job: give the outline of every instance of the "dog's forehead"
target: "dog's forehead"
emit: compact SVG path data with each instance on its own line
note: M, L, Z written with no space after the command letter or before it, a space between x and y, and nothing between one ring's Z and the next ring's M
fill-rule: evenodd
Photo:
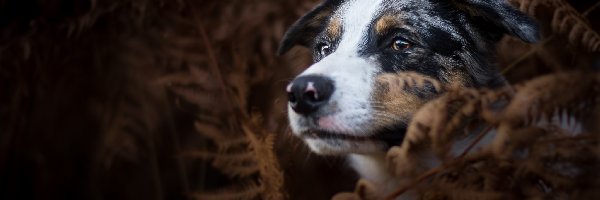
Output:
M403 14L407 17L421 17L419 18L428 17L432 17L434 9L432 9L433 5L430 1L426 0L347 0L342 3L333 14L333 17L341 19L344 21L344 25L349 26L346 28L351 28L360 25L365 25L364 22L376 20L378 16L388 13L392 14ZM356 32L356 30L349 29L348 31Z
M332 16L333 21L341 21L343 29L342 40L338 48L337 52L356 53L357 47L363 45L365 36L369 26L377 15L381 12L384 0L348 0L341 5Z
M426 0L347 0L339 6L332 16L333 19L342 21L343 34L350 34L354 35L359 34L365 35L368 27L375 28L375 24L385 16L392 16L397 20L402 20L409 23L417 31L422 29L424 34L428 33L429 29L434 28L438 30L442 30L451 35L452 39L462 42L465 41L451 21L440 15L441 13L439 3ZM353 36L352 38L361 38Z
M336 10L335 14L339 15L360 14L364 17L368 14L378 14L383 11L396 10L400 10L408 8L411 8L425 11L430 9L432 5L431 1L425 0L344 0ZM378 12L372 12L374 11L380 11Z

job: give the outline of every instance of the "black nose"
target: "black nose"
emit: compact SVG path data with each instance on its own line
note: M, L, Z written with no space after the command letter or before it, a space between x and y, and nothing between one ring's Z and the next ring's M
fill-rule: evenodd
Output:
M312 113L316 111L321 106L325 104L329 99L331 95L334 91L334 86L332 80L326 77L315 75L309 75L303 76L297 78L288 86L287 90L289 99L289 103L292 109L296 112L300 114L307 115Z

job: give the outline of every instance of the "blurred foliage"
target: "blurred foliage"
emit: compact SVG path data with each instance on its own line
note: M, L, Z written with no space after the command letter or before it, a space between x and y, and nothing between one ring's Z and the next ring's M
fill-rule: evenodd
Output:
M288 26L318 2L295 0L282 1L276 0L221 1L165 0L0 0L0 199L281 199L328 199L337 192L351 190L358 177L345 166L344 159L312 156L300 141L291 136L287 124L283 89L290 80L311 62L308 51L297 47L281 58L274 55L279 40ZM498 61L510 82L519 83L541 75L573 70L587 70L598 57L598 22L597 4L580 1L568 4L561 0L514 1L523 9L535 15L542 24L545 39L539 44L527 45L506 37L498 46Z

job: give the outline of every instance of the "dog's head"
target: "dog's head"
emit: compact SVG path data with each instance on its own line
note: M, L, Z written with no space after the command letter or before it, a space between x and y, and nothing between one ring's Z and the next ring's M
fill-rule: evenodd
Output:
M289 29L281 43L279 53L283 54L297 44L312 49L315 63L307 69L288 85L287 90L289 97L289 118L293 133L304 139L313 151L322 154L370 153L381 152L390 146L401 142L407 125L413 113L422 105L435 96L437 91L430 85L405 88L400 92L391 90L389 76L401 72L419 73L443 83L460 85L468 87L499 87L505 82L489 60L495 44L503 34L509 34L531 43L538 39L537 27L532 19L512 7L503 0L328 0L318 6L300 19Z

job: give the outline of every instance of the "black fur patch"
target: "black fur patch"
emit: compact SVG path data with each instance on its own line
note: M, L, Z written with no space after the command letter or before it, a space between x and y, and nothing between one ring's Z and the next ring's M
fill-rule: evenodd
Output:
M351 58L361 57L369 63L367 67L372 67L368 74L361 74L362 79L384 77L387 73L396 75L400 72L414 72L447 84L455 84L468 87L486 87L495 88L504 85L505 81L493 64L495 45L504 34L515 36L527 42L534 42L538 40L538 28L533 19L513 8L504 0L384 0L374 14L366 17L373 18L361 37L355 52L346 52L355 49L349 48L339 54L335 53L339 43L344 41L345 31L357 31L356 27L345 29L341 26L341 34L335 34L337 38L332 38L331 34L327 34L326 28L334 14L338 17L338 11L346 1L340 0L329 0L321 4L299 20L289 29L281 43L278 53L283 54L295 45L300 45L312 48L314 60L318 62L329 55L341 56L335 61L344 60L346 55ZM411 89L389 98L400 101L393 102L389 99L370 102L383 112L387 111L386 117L393 115L395 121L378 125L376 132L380 132L381 140L386 141L391 145L396 145L402 141L406 125L419 106L432 99L438 94L432 86L425 86ZM333 54L320 54L321 44L327 45ZM330 71L345 70L344 66L327 66ZM374 97L385 96L385 92L366 94ZM400 41L404 48L393 48L396 41ZM355 86L353 82L347 82L344 88L349 89ZM350 12L357 15L361 8L353 7ZM391 106L381 106L382 102L392 102ZM368 80L359 80L356 84L366 83ZM359 4L366 4L368 0L360 0ZM385 23L377 24L385 16ZM358 38L354 32L351 37ZM377 90L379 86L371 86Z
M425 74L441 80L448 80L448 77L439 77L450 73L441 73L459 69L464 69L468 72L468 76L464 77L464 81L475 81L469 85L475 86L492 87L499 85L503 80L498 74L490 59L494 45L504 33L518 37L527 42L535 42L538 38L538 28L535 22L529 17L512 7L503 0L455 0L445 1L423 0L385 0L379 16L394 14L402 21L405 27L393 27L384 34L377 34L374 30L374 24L378 19L373 20L365 42L358 54L367 57L374 56L380 61L382 72L413 71ZM321 43L328 44L334 52L338 41L327 37L323 30L329 19L325 15L330 15L346 1L340 0L328 0L318 6L295 23L286 34L279 49L280 54L287 52L293 45L301 45L313 49L315 61L321 60L324 55L320 55L316 46ZM402 37L413 43L411 48L401 52L390 51L389 47L394 37Z
M331 15L339 6L344 0L327 0L321 4L316 7L304 16L295 22L288 30L284 36L281 42L277 53L280 55L284 54L291 49L294 45L299 45L307 47L312 47L315 37L323 32L326 23L329 19Z

